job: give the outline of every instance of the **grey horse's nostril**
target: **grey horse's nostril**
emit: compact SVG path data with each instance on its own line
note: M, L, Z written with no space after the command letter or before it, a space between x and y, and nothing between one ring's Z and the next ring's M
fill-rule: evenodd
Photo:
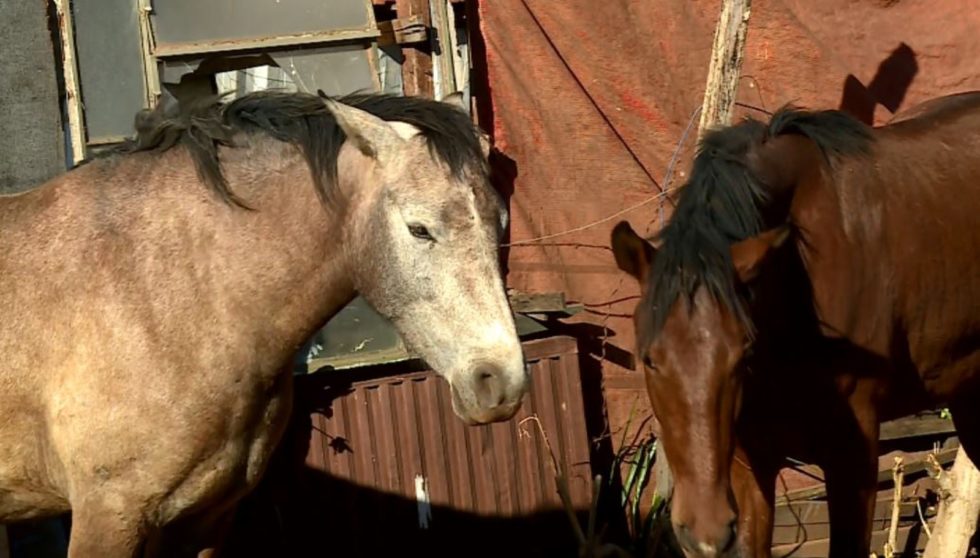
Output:
M476 398L480 406L488 409L497 407L504 403L506 396L505 384L502 372L500 368L492 364L486 363L482 363L477 365L474 371L474 385L473 387Z

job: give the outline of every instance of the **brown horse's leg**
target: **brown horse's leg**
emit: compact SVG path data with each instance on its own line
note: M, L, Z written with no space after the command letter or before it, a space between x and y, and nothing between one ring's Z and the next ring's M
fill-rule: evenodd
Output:
M731 476L733 491L738 509L738 535L737 546L740 556L759 558L770 558L773 523L774 489L776 468L771 461L758 456L754 459L739 448L736 452L736 457L732 465Z
M980 410L977 405L980 400L980 390L974 390L956 398L950 405L950 409L959 440L963 449L975 464L980 464Z
M868 556L870 552L871 534L876 495L878 460L877 450L878 424L876 415L869 407L861 410L842 424L828 424L827 431L831 436L824 440L826 455L823 467L825 471L830 521L830 558Z

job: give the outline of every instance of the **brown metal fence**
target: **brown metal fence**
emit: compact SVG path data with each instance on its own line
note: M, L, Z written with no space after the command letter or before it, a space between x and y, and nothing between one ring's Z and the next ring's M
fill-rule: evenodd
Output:
M286 473L269 471L280 480L268 484L264 492L280 490L276 506L266 506L261 518L254 504L234 537L239 547L253 545L250 550L294 556L388 556L422 552L428 555L500 556L574 556L575 540L557 494L552 459L534 420L523 420L536 415L561 466L567 471L572 502L583 520L590 503L592 486L589 444L576 341L568 337L555 337L524 342L532 383L518 416L507 422L470 428L453 415L447 382L428 371L352 380L345 371L325 372L326 383L345 384L346 394L325 389L321 403L309 399L309 389L297 389L299 416L310 421L288 436L306 442L292 448L296 460L305 454L305 464Z
M309 466L364 486L437 505L489 515L519 515L561 505L555 490L553 464L533 421L520 422L530 416L537 416L562 464L569 469L572 498L579 504L588 505L590 496L589 452L576 346L571 338L552 338L525 344L533 384L519 414L508 422L469 428L452 413L448 384L430 371L353 383L351 392L333 402L333 417L316 416L308 458Z

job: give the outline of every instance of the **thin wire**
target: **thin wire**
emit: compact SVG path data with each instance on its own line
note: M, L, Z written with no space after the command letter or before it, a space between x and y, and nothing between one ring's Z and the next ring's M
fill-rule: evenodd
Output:
M499 245L502 247L508 247L525 245L538 243L539 241L546 240L579 232L603 224L667 196L674 190L672 189L667 189L634 205L591 223L560 232L529 239L517 241Z
M522 0L523 5L558 59L563 65L572 79L576 82L582 92L605 122L635 162L649 179L661 192L665 192L665 185L659 184L652 174L606 115L568 62L562 55L561 51L554 42L544 26L540 21L532 8L528 5L527 0Z
M576 233L606 223L623 215L645 206L655 201L667 198L676 188L669 187L679 155L693 127L695 121L701 109L700 105L691 113L684 131L673 152L665 174L663 185L664 189L659 193L640 202L596 221L571 229L534 238L516 241L499 245L503 247L507 247L537 244L541 241ZM663 219L661 205L661 225Z
M679 154L689 135L695 121L700 113L702 106L698 105L694 110L689 117L688 122L676 147L666 170L663 183L665 188L669 188L672 179L675 166L678 160ZM658 210L658 215L661 228L663 227L665 218L664 219L663 205L661 204Z
M293 81L277 78L265 76L266 77L256 75L252 73L247 70L241 70L242 73L250 77L254 80L260 80L264 79L269 82L282 83L280 84L296 85Z
M750 80L750 87L756 90L759 101L762 108L758 109L750 106L746 108L752 108L770 115L773 114L768 111L767 103L765 101L762 94L762 90L757 79L752 75L744 74L738 79L743 80Z

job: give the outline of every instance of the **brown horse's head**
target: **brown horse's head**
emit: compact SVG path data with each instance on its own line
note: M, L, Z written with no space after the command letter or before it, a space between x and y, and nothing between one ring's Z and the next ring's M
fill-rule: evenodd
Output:
M789 235L789 227L784 226L790 198L800 174L799 161L811 161L797 149L800 136L810 136L819 149L860 149L866 146L867 130L836 112L808 113L787 108L777 113L768 125L752 120L707 134L701 144L688 183L683 187L674 213L660 234L657 248L636 234L625 221L613 230L612 243L618 266L640 282L642 294L634 315L638 357L643 363L653 410L661 426L661 440L676 480L672 512L676 534L690 557L724 556L733 548L737 512L730 484L730 470L735 448L735 427L741 404L746 358L756 341L756 317L762 293L771 286L757 282L763 264L780 265L780 260L767 258ZM767 280L773 273L762 271ZM766 328L775 323L767 318Z
M528 385L525 362L499 267L499 238L507 223L507 211L488 179L488 144L459 105L457 97L439 102L424 99L390 98L371 96L348 103L326 101L348 139L339 161L341 182L344 176L360 178L344 192L347 206L344 242L355 289L396 327L406 344L450 383L455 413L470 424L507 420L515 414Z
M689 556L700 557L724 556L731 548L735 535L736 511L730 487L730 465L735 447L734 432L741 399L744 358L752 339L751 325L739 317L739 311L720 301L710 287L699 286L675 300L661 317L662 324L655 334L651 329L657 310L651 306L658 288L670 288L649 275L659 256L656 248L635 233L626 222L618 224L613 234L613 244L618 265L640 281L642 295L634 316L638 338L637 353L644 366L648 391L655 414L662 427L660 437L674 475L675 489L671 513L677 536ZM783 242L789 230L780 228L732 246L731 253L737 290L751 280L768 252Z

